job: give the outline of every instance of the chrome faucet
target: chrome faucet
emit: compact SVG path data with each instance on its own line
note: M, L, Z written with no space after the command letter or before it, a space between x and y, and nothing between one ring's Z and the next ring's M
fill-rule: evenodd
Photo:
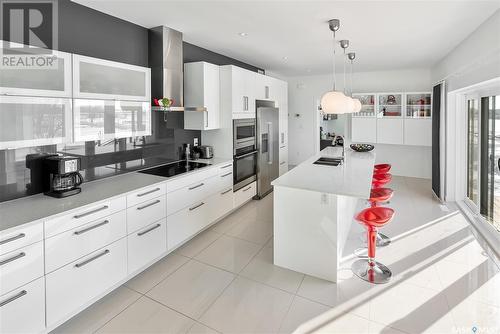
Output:
M337 146L337 139L338 137L342 138L342 144L343 142L342 149L342 160L344 160L345 154L345 143L346 145L345 139L343 135L335 135L334 140L333 138L333 143L334 145L332 146Z

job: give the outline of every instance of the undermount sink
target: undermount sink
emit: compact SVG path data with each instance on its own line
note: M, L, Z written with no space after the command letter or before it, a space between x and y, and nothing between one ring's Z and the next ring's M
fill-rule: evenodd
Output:
M333 158L321 157L312 164L315 164L331 166L337 166L342 164L343 160L343 158Z

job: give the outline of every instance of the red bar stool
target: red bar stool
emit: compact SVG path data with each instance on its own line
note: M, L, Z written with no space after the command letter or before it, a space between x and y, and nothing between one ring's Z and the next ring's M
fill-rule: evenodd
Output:
M390 222L394 216L394 209L383 207L375 207L362 210L355 218L357 221L366 226L367 230L368 252L368 259L360 259L354 262L351 268L354 274L360 278L369 282L378 284L382 283L386 283L392 278L392 273L389 268L375 260L377 228L381 227Z
M389 172L392 166L389 164L377 164L375 165L374 166L374 174L384 174Z
M392 180L392 175L389 173L385 173L381 174L374 174L372 178L372 188L381 188Z
M392 198L393 194L393 190L389 188L376 188L371 190L369 202L371 203L371 207L377 207L379 203L386 202ZM377 235L377 247L385 247L391 243L391 238L386 235L382 233L378 232Z

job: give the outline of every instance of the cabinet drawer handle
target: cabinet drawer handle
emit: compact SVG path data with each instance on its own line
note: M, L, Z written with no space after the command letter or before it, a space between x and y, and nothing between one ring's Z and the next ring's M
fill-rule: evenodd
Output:
M192 187L188 188L189 190L193 190L200 187L204 185L204 183L201 183L197 185Z
M281 162L280 165L283 165L287 162L283 161L285 162Z
M83 218L84 217L100 211L108 209L110 207L107 205L105 205L101 207L87 212L81 214L75 215L74 216L75 219Z
M232 191L232 188L229 189L221 193L221 195L224 195L229 192Z
M221 175L221 177L225 177L230 175L233 173L231 172Z
M0 245L2 245L16 240L22 238L26 236L25 233L21 233L16 236L11 237L3 240L0 240Z
M192 211L204 205L206 203L202 202L199 204L189 208L189 211Z
M247 188L242 190L244 192L245 192L251 189L253 187L250 186L248 187Z
M79 268L84 266L89 263L111 252L107 249L103 251L103 252L96 255L82 262L75 264L75 267Z
M2 307L18 299L27 294L27 291L25 290L23 290L21 291L15 295L6 299L5 300L0 302L0 307Z
M156 224L156 225L144 231L137 233L138 236L141 236L150 232L160 227L162 225L160 224Z
M26 256L26 253L24 252L22 252L14 256L4 260L0 261L0 266L1 266Z
M136 210L142 210L153 205L157 204L161 202L160 200L155 200L155 201L144 205L136 208L138 209Z
M157 188L153 189L149 191L139 194L137 194L137 197L141 197L155 192L161 190L161 188Z
M81 230L77 231L74 232L75 235L79 235L87 232L104 225L108 224L109 222L108 220L104 220L104 221L97 224L93 225Z
M220 169L224 169L232 166L232 164L230 164L220 167Z

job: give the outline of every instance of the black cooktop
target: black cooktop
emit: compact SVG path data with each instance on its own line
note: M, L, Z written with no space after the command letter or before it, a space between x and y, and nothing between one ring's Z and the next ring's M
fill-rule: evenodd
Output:
M179 161L177 162L171 163L152 168L147 169L139 171L141 173L149 174L166 177L170 177L181 174L201 168L208 166L209 164L205 163L190 161Z

